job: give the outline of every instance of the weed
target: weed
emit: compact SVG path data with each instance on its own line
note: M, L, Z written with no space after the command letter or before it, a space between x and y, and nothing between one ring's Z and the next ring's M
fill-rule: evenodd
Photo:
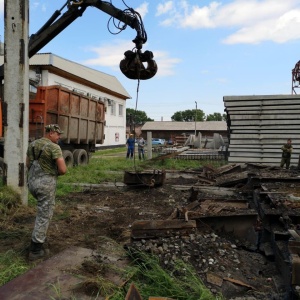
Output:
M57 279L57 283L55 284L50 284L50 286L53 290L55 294L55 297L52 297L51 295L50 299L55 300L63 299L62 298L62 296L60 283L59 279Z
M26 272L29 268L28 264L25 262L23 258L21 258L20 254L12 250L10 250L5 253L1 254L0 255L0 286L3 285L17 276Z
M2 216L3 216L9 213L14 209L20 205L21 203L20 195L10 187L8 186L4 186L0 187L0 211Z
M147 299L151 296L158 295L180 300L211 300L222 299L221 296L216 298L204 285L192 266L187 264L180 260L178 260L174 270L172 272L162 268L157 257L141 252L133 251L129 250L129 256L133 259L135 267L134 272L132 275L132 280L141 294L143 299ZM176 275L180 273L180 276Z

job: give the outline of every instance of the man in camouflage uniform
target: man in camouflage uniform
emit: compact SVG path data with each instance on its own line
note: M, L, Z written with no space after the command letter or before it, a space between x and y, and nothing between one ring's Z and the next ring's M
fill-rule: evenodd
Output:
M291 154L293 150L291 139L288 139L286 144L281 147L282 153L282 158L280 166L282 169L286 164L286 169L289 169L290 164Z
M139 160L144 159L145 159L144 152L145 140L142 138L144 137L140 137L138 141L138 152Z
M62 132L57 124L50 124L45 127L45 136L34 141L28 146L26 163L28 170L28 187L30 192L37 200L37 213L34 228L32 234L30 250L28 259L33 260L41 258L46 254L43 245L46 239L46 236L50 221L52 217L55 204L56 184L57 176L66 174L67 169L60 146L58 144Z

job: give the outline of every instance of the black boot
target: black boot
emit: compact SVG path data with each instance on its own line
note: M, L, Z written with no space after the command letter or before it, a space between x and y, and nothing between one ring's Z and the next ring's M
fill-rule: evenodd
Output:
M47 254L44 248L43 247L43 243L36 243L32 241L31 242L29 254L29 260L32 261L45 257L46 253Z

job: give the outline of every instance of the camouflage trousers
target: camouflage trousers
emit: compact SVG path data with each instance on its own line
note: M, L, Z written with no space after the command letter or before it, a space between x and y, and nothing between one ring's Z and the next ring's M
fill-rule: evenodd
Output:
M282 157L280 165L281 168L285 167L283 166L286 165L286 169L289 169L290 163L291 158L289 157L286 158Z
M36 243L44 243L46 239L46 236L50 222L52 218L55 204L56 184L56 177L45 173L41 168L38 161L34 161L30 168L28 175L28 188L32 195L36 198L37 202L37 213L34 228L32 234L32 241Z

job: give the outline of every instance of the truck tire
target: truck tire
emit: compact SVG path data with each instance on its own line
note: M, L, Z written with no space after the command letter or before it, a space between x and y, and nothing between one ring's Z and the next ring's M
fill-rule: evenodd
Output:
M88 154L87 154L86 150L82 149L76 149L73 153L74 160L74 164L77 165L87 165L89 160Z
M62 152L64 160L65 160L65 165L66 163L67 168L69 168L73 167L74 162L74 158L72 152L68 150L63 150Z

